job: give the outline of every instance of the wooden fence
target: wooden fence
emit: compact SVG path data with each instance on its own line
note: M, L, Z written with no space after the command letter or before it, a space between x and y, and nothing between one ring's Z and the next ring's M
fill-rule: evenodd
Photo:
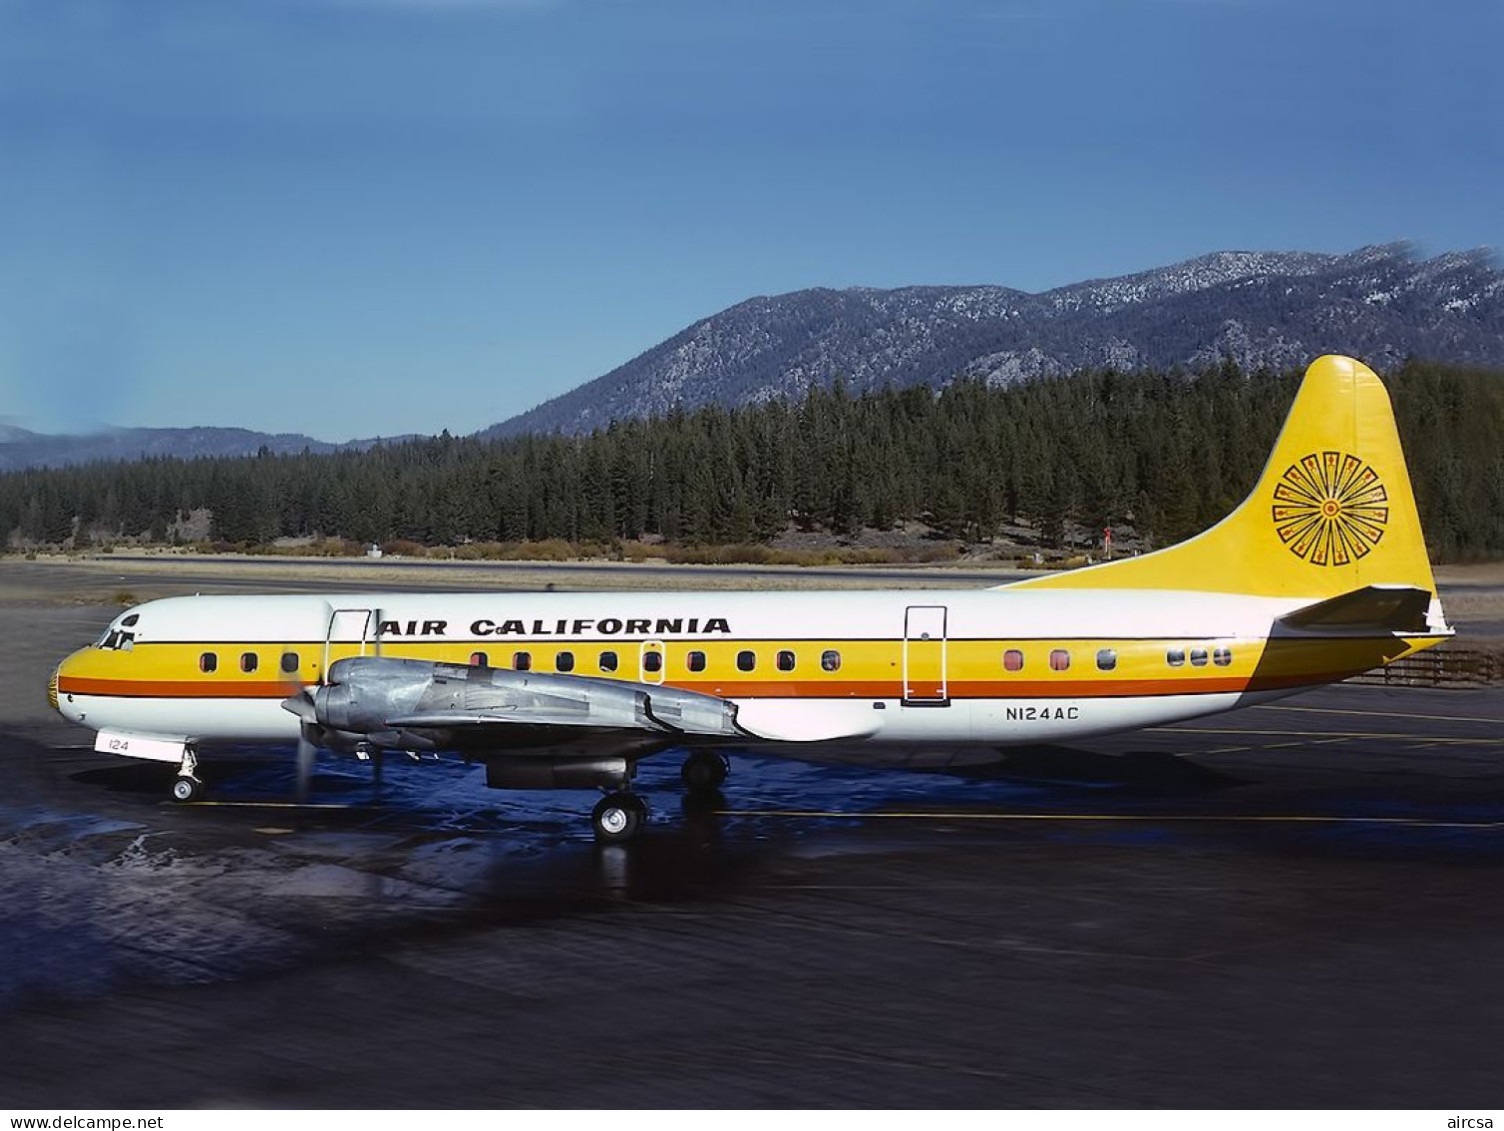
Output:
M1347 682L1378 685L1456 687L1477 686L1504 682L1504 651L1443 645L1405 658L1350 678Z

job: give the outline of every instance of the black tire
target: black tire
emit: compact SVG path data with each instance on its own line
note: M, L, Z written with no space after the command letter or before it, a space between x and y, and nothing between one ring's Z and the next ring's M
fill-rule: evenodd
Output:
M179 775L175 780L171 790L171 794L174 800L180 803L186 803L198 800L203 795L203 784L198 779L184 775Z
M624 843L637 837L646 821L647 812L645 803L637 795L626 792L618 792L603 798L596 806L591 817L596 839L603 843Z
M699 750L691 752L686 759L681 769L681 779L685 787L692 793L710 793L716 791L725 781L729 772L729 763L723 755L712 751Z

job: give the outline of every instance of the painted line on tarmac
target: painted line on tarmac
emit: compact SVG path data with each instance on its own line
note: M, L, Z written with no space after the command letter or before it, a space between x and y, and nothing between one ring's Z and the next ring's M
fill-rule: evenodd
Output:
M256 801L205 800L185 803L177 802L163 802L175 808L219 807L238 808L299 810L333 810L350 811L361 810L380 811L380 808L367 805L332 803L311 803Z
M1361 824L1429 828L1448 828L1478 830L1504 830L1504 821L1447 821L1422 818L1387 817L1357 817L1322 815L1161 815L1139 814L1077 814L875 811L866 812L773 809L769 810L717 810L715 815L727 817L778 817L782 818L924 820L1038 822L1189 823L1336 824Z
M1386 717L1437 721L1490 723L1495 725L1504 726L1504 718L1491 717L1415 714L1404 712L1389 712L1348 709L1274 705L1254 705L1246 709L1327 714L1356 715L1371 717Z
M1439 736L1420 734L1373 732L1350 732L1225 728L1194 728L1176 727L1145 728L1150 732L1160 734L1191 734L1257 736L1276 738L1287 737L1321 739L1369 739L1402 742L1424 741L1452 745L1504 746L1504 737L1490 738Z
M1301 740L1240 748L1246 750L1257 750L1261 751L1311 747L1341 743L1352 741L1347 737L1336 737L1327 739L1313 740ZM1203 752L1196 751L1177 754L1176 757L1193 757L1228 751L1209 751Z

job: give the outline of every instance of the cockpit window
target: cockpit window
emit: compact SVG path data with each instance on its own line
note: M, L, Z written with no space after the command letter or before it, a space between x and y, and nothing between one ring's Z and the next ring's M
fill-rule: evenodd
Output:
M135 633L130 631L126 631L121 627L111 626L96 644L96 647L105 650L132 650L134 645ZM123 626L135 624L138 618L134 615L119 623Z

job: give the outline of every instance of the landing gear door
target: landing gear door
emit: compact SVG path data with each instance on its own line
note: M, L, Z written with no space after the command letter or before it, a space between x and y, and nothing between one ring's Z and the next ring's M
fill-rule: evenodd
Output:
M377 635L378 619L376 610L365 608L343 608L331 610L323 648L323 666L321 678L325 677L331 663L341 658L374 654L378 649Z
M948 706L946 621L947 609L943 606L911 606L906 609L903 648L903 703L907 706Z

